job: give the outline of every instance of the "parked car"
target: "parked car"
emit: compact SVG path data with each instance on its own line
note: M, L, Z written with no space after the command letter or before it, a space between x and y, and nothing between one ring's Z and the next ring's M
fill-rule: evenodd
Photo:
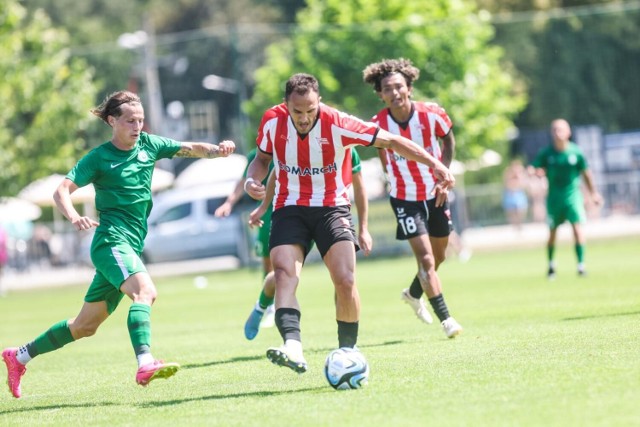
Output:
M214 216L214 212L226 199L235 187L236 181L228 181L219 183L186 188L168 190L156 195L153 208L148 220L148 232L143 253L144 262L155 263L228 255L237 256L244 265L249 259L249 239L242 215L248 206L253 206L254 202L245 199L236 205L231 215L221 218Z
M154 205L148 220L148 232L142 256L145 263L158 263L229 255L238 257L243 265L250 262L251 250L251 240L245 224L246 211L255 207L256 203L246 196L238 202L230 216L221 218L215 217L214 212L226 199L236 186L235 180L217 183L185 188L172 189L161 192L154 196ZM91 264L89 253L92 236L87 236L82 243L82 261Z

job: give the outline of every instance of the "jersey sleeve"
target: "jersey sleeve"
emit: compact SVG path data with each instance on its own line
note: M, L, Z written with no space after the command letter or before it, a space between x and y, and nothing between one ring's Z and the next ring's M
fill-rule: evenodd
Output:
M79 187L83 187L93 182L98 172L98 168L96 164L96 151L94 149L81 158L65 177L74 182Z
M434 103L428 103L427 105L430 110L434 113L436 118L435 123L435 132L437 137L441 138L447 135L451 131L453 124L445 109L439 105Z
M150 144L155 148L157 155L156 159L171 158L179 151L181 147L181 143L173 139L155 135L148 134L147 137Z
M334 111L334 123L336 123L342 134L342 142L343 146L360 145L370 146L374 143L380 127L375 123L371 122L366 122L354 116L335 110Z
M263 116L259 127L256 142L257 147L262 151L268 154L273 154L273 140L277 128L279 117L274 107L270 109L267 110Z

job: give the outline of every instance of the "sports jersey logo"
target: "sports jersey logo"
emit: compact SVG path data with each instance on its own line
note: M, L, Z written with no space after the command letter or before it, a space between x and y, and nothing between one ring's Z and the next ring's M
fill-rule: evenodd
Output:
M302 168L299 166L290 166L280 162L278 162L280 170L286 171L288 173L300 176L307 176L312 175L327 174L337 172L337 163L333 163L329 165L320 168L314 167L308 167Z
M111 166L111 169L117 168L119 166L125 163L126 162L121 162L119 163L111 163L110 168Z
M149 158L147 153L146 152L141 150L138 154L137 157L137 158L140 162L144 162L148 161Z
M570 165L574 165L577 164L577 156L574 154L572 154L568 156L568 162Z
M329 142L327 138L322 137L317 139L319 145L325 145L329 144Z

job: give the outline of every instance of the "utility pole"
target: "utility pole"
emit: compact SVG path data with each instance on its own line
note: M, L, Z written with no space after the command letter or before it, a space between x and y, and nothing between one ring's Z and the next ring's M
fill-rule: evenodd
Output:
M149 12L143 13L143 29L147 36L146 42L143 46L143 57L144 71L148 100L148 114L149 127L152 132L156 134L164 134L163 110L164 112L162 92L158 74L158 64L156 52L155 31Z

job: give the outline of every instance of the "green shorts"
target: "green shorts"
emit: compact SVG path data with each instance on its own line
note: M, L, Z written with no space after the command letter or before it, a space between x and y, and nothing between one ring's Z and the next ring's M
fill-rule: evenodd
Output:
M570 224L583 223L586 221L586 213L583 202L577 203L547 203L547 210L548 214L547 217L549 228L555 229L567 220Z
M124 242L110 243L110 239L101 235L96 235L92 243L91 252L91 259L96 269L96 273L90 285L84 298L85 302L94 302L105 301L109 315L114 312L124 295L120 290L122 283L133 274L147 271L139 255L131 246Z
M255 248L256 256L264 258L270 256L269 241L271 225L272 207L269 208L262 217L263 225L258 229L258 233L257 238L255 244Z

